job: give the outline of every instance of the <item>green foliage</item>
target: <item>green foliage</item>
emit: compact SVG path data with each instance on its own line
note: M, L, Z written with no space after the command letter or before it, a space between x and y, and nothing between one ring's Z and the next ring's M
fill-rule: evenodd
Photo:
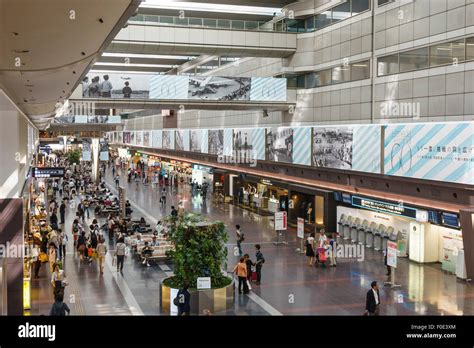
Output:
M190 288L197 288L197 277L211 277L211 284L212 288L219 288L230 284L231 280L222 274L222 267L227 270L227 249L224 245L228 239L224 223L219 221L210 223L204 220L203 216L187 213L182 216L168 218L169 230L169 238L175 246L174 250L167 252L174 264L174 276L166 281L165 285L175 288L181 288L187 281Z
M72 164L80 164L80 160L81 154L80 150L76 149L77 150L70 151L68 154L69 163Z

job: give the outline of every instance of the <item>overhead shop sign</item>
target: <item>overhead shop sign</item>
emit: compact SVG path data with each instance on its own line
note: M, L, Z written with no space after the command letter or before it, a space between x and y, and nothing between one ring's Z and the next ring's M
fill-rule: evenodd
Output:
M356 196L352 196L352 205L358 207L378 212L387 213L392 215L396 215L405 217L417 220L417 209L410 207L405 206L404 204L398 203L393 203L373 200Z
M65 173L65 169L62 167L34 167L32 171L32 177L39 178L60 178L64 177Z

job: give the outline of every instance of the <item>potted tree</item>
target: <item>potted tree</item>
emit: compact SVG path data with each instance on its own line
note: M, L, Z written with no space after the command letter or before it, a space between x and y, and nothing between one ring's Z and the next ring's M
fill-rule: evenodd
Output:
M200 314L205 308L214 312L225 310L234 306L234 290L233 279L227 276L226 270L227 250L225 243L228 239L224 223L218 221L214 222L207 221L200 215L186 213L180 216L167 218L169 238L175 248L167 253L174 265L174 276L162 280L161 293L161 307L163 311L174 315L178 308L172 303L179 289L183 287L185 283L189 284L191 314ZM198 278L210 277L210 288L198 289Z

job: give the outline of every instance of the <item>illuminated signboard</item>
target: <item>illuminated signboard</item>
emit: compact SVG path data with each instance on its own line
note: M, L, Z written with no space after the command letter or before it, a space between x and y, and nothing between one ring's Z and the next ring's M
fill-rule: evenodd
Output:
M60 178L64 177L65 173L65 169L62 167L34 167L32 171L32 177L39 178Z
M352 196L352 205L358 207L378 212L387 213L393 215L401 216L417 220L417 209L405 206L404 204L386 202L373 200L356 196Z

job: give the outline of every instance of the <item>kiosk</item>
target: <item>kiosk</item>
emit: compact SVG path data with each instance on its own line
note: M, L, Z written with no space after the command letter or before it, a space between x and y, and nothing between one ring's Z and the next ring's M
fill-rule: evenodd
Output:
M379 224L378 228L375 230L374 237L374 250L378 250L376 251L382 250L382 235L385 233L386 229L385 225L383 224Z
M369 224L369 223L367 219L364 219L361 225L359 226L358 231L358 243L365 246L367 238L366 237L368 232Z
M343 236L344 224L345 226L346 220L347 218L345 214L341 214L340 218L338 222L338 234L341 236Z
M355 218L351 227L351 240L353 243L357 243L358 231L361 225L361 219L359 218Z
M350 239L350 233L351 227L353 223L353 217L349 215L345 221L344 225L343 226L343 236L344 240L346 240Z
M366 246L370 248L373 248L374 246L374 238L375 232L377 228L377 224L375 222L371 222L366 232Z

